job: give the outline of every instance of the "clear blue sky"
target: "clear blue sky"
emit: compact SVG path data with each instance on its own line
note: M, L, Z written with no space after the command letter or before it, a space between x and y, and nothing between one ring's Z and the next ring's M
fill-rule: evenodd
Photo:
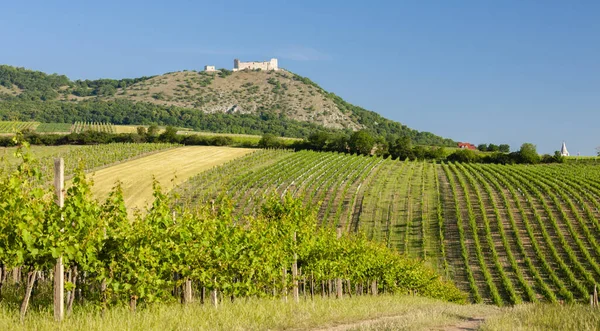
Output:
M416 129L428 131L460 141L479 143L509 143L514 150L523 142L536 143L539 152L554 152L565 140L571 154L594 155L600 138L600 1L323 1L112 1L4 1L0 3L2 42L0 63L66 75L73 79L118 78L142 76L186 69L201 69L206 63L231 69L235 57L244 60L261 60L278 56L280 66L309 78L349 101Z

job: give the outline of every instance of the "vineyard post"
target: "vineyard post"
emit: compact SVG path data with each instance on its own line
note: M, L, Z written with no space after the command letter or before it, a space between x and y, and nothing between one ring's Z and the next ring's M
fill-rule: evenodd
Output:
M183 295L184 300L183 300L185 304L187 304L191 303L193 299L192 292L192 282L189 278L185 280Z
M211 302L215 308L218 308L218 295L216 287L216 277L214 280L215 287L211 292L210 296Z
M376 280L373 280L371 284L371 292L373 296L377 296L378 295L378 291L377 282Z
M598 295L597 286L595 283L594 290L594 306L597 307L598 307Z
M287 301L287 292L288 294L287 287L287 269L288 268L284 267L282 269L282 293L283 299L286 303Z
M295 249L297 236L296 232L293 233L294 249L294 261L292 265L293 288L293 294L294 300L297 304L299 301L299 296L298 277L298 273L297 258L296 247Z
M54 273L54 316L55 320L60 321L64 318L64 266L62 260L62 256L57 258ZM61 210L64 206L64 161L62 158L54 159L54 181L55 191L57 198L57 204Z
M338 299L342 299L343 297L343 286L342 279L338 277L336 280L336 298ZM338 225L337 230L337 238L340 239L342 235L342 229L341 225Z
M312 271L311 270L310 283L310 292L311 300L313 300L314 294L314 275Z

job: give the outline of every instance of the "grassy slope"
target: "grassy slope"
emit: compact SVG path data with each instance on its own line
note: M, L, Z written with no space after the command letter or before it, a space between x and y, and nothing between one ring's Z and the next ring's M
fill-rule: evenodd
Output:
M120 88L114 97L163 105L173 105L186 108L195 108L209 113L232 111L246 113L255 113L260 110L284 110L287 116L296 120L312 122L333 128L355 128L359 127L346 115L341 113L333 101L325 96L321 90L315 87L293 79L293 74L283 71L276 72L258 71L245 71L237 72L223 78L216 73L207 73L186 71L164 74L133 85L125 92Z
M209 305L194 304L188 307L177 305L159 305L140 310L133 315L127 309L111 308L104 317L88 308L77 311L60 324L60 328L66 330L201 330L234 330L335 329L342 330L359 327L364 328L372 325L376 327L382 323L393 323L397 326L409 326L413 329L428 329L458 324L469 318L494 315L500 311L497 307L478 305L463 306L417 297L364 296L343 300L327 299L303 300L298 304L269 299L236 300L233 304L227 300L217 309ZM11 329L36 330L54 329L59 326L52 320L52 311L31 312L24 325L20 325L15 311L4 309L0 305L0 329L6 330Z
M169 190L174 186L203 171L254 151L250 149L219 147L193 146L195 147L182 147L155 154L99 170L93 174L94 185L93 190L96 197L104 199L119 179L122 183L123 192L126 204L129 210L138 209L144 209L152 198L152 178L158 180L164 190Z

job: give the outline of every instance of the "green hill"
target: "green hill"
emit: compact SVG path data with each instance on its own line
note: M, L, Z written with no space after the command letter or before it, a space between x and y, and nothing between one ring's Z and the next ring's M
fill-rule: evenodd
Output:
M233 72L223 69L211 73L191 71L168 73L157 76L115 80L109 79L73 81L63 75L49 74L0 64L0 120L21 120L70 123L78 121L110 122L114 124L147 124L172 125L206 131L255 134L270 133L292 137L304 137L317 130L354 130L365 129L381 136L409 136L416 144L454 146L454 142L427 132L419 132L397 122L386 119L376 113L348 103L338 96L323 89L309 79L287 71L247 71Z

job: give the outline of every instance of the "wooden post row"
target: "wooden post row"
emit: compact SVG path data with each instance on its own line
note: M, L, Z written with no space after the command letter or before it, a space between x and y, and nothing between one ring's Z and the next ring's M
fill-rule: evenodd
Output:
M64 266L62 260L62 255L57 259L54 271L54 316L55 320L60 321L64 318ZM54 159L54 183L57 199L56 204L62 209L64 206L64 160L61 158L57 159Z

